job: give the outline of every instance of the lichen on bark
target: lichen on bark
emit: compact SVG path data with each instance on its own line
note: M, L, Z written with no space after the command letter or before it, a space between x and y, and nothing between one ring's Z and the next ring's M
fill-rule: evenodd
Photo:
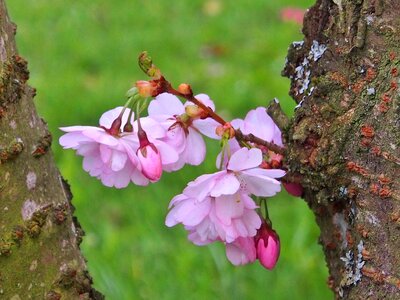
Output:
M330 273L328 284L338 298L355 299L400 299L400 293L400 189L400 97L399 93L400 25L400 3L396 0L387 1L357 0L320 0L306 13L303 31L304 42L295 43L289 47L288 59L283 74L291 79L290 94L298 104L295 114L284 134L287 145L287 163L293 176L300 178L305 190L304 198L312 209L321 230L320 241L323 248ZM314 51L324 52L315 60Z
M104 297L92 287L92 280L87 271L85 261L79 250L79 245L83 232L73 213L73 209L69 187L55 166L50 148L51 136L44 121L37 115L33 101L35 90L27 85L29 74L26 61L17 54L14 37L17 27L9 20L4 1L0 0L0 176L0 297L7 299L100 299Z

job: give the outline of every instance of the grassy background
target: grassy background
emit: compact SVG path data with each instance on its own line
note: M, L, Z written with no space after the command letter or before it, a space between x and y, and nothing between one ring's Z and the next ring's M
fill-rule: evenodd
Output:
M267 271L257 264L236 268L230 265L221 246L195 247L187 241L185 232L181 227L167 229L164 224L168 201L176 194L181 192L186 183L202 173L213 171L217 145L210 143L208 160L199 168L187 167L179 173L165 174L161 182L145 188L133 186L123 190L109 189L83 171L80 158L71 151L62 151L57 141L61 133L57 128L76 124L96 125L102 112L124 103L124 93L136 80L145 78L137 66L136 57L143 50L148 50L168 78L176 84L183 82L191 83L194 91L208 93L225 118L243 117L249 109L265 104L274 97L278 97L287 112L291 114L294 104L287 95L290 81L280 76L289 42L302 39L299 26L293 23L284 23L279 20L279 9L291 5L305 8L312 4L313 0L238 0L234 1L96 0L65 1L59 0L7 0L12 20L18 24L17 42L22 55L28 59L31 75L30 84L39 90L35 101L41 115L47 120L55 141L53 148L57 162L64 176L71 183L77 215L87 234L82 245L96 287L110 299L326 299L333 297L325 284L327 273L321 249L317 244L318 232L314 219L303 201L288 196L284 193L271 201L270 213L276 229L281 237L282 249L280 261L273 272Z

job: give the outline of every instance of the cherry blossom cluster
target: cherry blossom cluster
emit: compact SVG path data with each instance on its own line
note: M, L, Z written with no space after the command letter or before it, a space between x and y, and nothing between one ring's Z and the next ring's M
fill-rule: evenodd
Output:
M90 175L99 179L107 187L125 188L130 182L143 186L159 181L163 171L172 172L183 168L185 164L200 165L206 157L206 146L203 136L220 141L222 148L216 160L217 172L210 174L205 174L190 182L182 192L171 200L165 223L169 228L181 223L188 232L188 239L197 246L217 242L225 244L227 258L234 266L250 263L257 259L267 269L273 269L280 254L280 243L278 235L272 228L267 208L267 197L273 196L281 190L281 178L286 174L282 167L283 149L281 132L267 113L265 108L260 107L249 112L244 119L237 119L227 122L216 113L213 101L205 93L194 96L189 85L183 83L175 90L155 66L147 55L143 53L139 60L140 67L153 79L149 81L138 81L135 87L128 91L128 100L124 107L118 107L106 112L100 117L99 126L74 126L61 128L65 133L58 142L66 149L74 149L78 155L83 156L83 167ZM302 187L289 185L288 191L298 195ZM147 106L147 116L142 115ZM181 102L180 98L186 99L185 103Z

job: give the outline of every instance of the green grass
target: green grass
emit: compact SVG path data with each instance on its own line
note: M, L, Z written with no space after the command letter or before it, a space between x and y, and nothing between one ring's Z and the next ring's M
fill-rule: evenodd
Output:
M292 4L305 8L313 4L311 0L164 1L94 0L67 1L57 0L8 0L9 11L14 22L18 24L17 43L22 56L28 59L31 73L30 84L37 88L38 93L35 102L41 115L46 119L56 142L61 133L57 127L79 124L96 125L102 112L124 103L125 93L135 80L146 79L137 66L136 57L143 50L147 50L169 79L176 84L190 82L194 91L208 93L225 118L243 117L249 109L265 104L274 97L278 97L288 113L293 112L294 102L288 97L289 81L280 76L288 46L292 41L302 39L299 25L279 21L279 9ZM109 189L83 171L80 158L71 151L64 151L55 141L53 148L58 165L65 178L71 183L77 215L87 234L82 245L96 287L110 299L326 299L333 298L326 285L327 272L321 249L317 244L318 232L313 216L303 201L283 194L271 201L270 215L281 238L282 250L280 261L272 273L255 264L237 268L230 265L221 246L196 247L188 242L182 227L167 229L164 224L168 201L176 194L180 193L187 182L203 172L212 172L218 146L210 143L208 160L199 168L187 167L179 173L164 174L161 182L144 188L133 186L123 190ZM220 3L220 11L215 15L206 14L205 3Z

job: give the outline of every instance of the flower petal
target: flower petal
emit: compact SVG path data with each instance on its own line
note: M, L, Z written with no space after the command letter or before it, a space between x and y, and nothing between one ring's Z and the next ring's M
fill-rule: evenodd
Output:
M215 184L215 183L218 178L226 173L226 171L221 171L216 173L210 174L205 174L200 176L193 181L188 183L187 187L184 189L183 194L187 195L189 197L195 198L201 201L209 194L209 192Z
M187 136L186 143L186 147L184 151L181 155L184 155L185 159L185 162L192 165L197 165L201 164L204 160L206 152L206 148L205 143L202 137L198 132L191 128L189 128L189 133Z
M112 171L117 172L123 169L127 161L127 159L128 157L126 153L119 151L115 150L112 152L111 169ZM127 177L129 178L130 176L128 175ZM129 180L128 181L129 183Z
M214 185L210 191L210 195L213 197L218 197L222 195L232 195L236 193L239 189L240 187L240 183L239 181L233 173L229 172L228 172L223 176L221 176L216 180Z
M257 167L261 164L262 160L262 153L260 149L256 148L254 148L248 149L244 147L235 152L231 157L227 168L230 170L235 171L239 171Z
M215 198L215 206L216 214L219 220L226 225L231 225L232 219L242 217L244 210L244 205L240 198L240 194L235 194L233 195L224 195Z
M202 119L194 120L193 123L193 127L196 128L199 132L208 137L214 139L221 139L221 137L216 134L216 129L219 125L219 123L214 120L210 118L205 118L207 119Z
M168 116L179 115L185 112L184 107L181 101L175 96L171 94L167 93L163 93L159 95L156 98L150 102L148 109L148 113L150 117L154 115L170 115Z
M251 194L261 197L269 197L274 195L281 190L281 186L280 182L272 178L264 176L255 176L247 171L243 171L239 176L240 176L242 184L242 189Z

